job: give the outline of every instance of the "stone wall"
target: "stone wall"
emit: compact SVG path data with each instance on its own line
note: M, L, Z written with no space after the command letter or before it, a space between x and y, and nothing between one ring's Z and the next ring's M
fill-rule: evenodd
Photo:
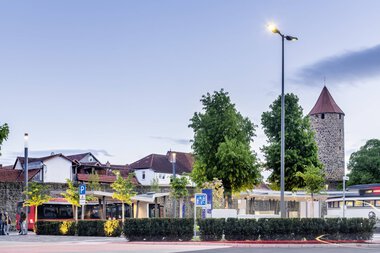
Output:
M9 182L0 182L0 210L3 210L8 212L13 222L15 221L17 208L17 202L22 201L23 199L22 193L24 190L23 183L19 182L15 183ZM66 189L66 184L50 183L48 184L47 184L52 193L51 195L54 195L53 192L58 192L67 190Z
M10 214L12 221L15 221L16 214L17 208L17 202L22 201L23 199L22 193L24 190L23 183L8 183L0 182L0 210L6 211ZM49 183L45 184L48 185L50 190L50 195L53 197L61 197L60 193L67 189L67 185L59 183ZM173 208L173 200L170 196L166 198L165 205L165 211L167 217L174 217ZM186 197L184 200L186 206L185 211L185 217L193 217L193 204L191 201L190 197ZM150 186L138 186L135 190L140 194L145 193L151 191ZM102 185L100 190L111 192L112 190L109 185ZM170 187L160 187L160 192L170 192ZM188 190L191 197L194 193L194 187L189 187ZM165 201L161 198L158 203L163 206ZM177 199L177 207L179 206L179 202Z
M342 181L342 177L344 176L344 170L345 166L344 157L344 115L336 113L326 113L322 114L310 115L311 126L316 132L315 136L318 147L318 156L320 160L324 166L324 170L326 174L326 180L331 186L336 185L336 182Z

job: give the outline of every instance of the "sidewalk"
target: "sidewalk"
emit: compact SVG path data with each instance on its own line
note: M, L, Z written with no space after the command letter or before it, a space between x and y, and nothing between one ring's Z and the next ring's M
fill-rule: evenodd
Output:
M319 241L315 240L311 241L215 241L176 241L172 242L162 241L135 241L129 242L123 237L100 237L78 236L59 236L37 235L29 230L28 235L20 235L16 232L12 232L9 236L0 236L0 242L19 243L61 243L66 244L75 243L111 243L124 244L147 245L184 245L213 246L236 247L320 247L338 245L351 245L369 247L372 245L380 245L380 234L374 234L373 240L360 242L347 241L343 242L335 241L336 242L328 241Z

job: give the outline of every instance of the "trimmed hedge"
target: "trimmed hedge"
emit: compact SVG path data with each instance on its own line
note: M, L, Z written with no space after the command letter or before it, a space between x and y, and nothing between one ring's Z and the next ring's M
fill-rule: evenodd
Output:
M208 241L216 241L221 240L223 235L223 231L225 228L225 220L224 218L218 219L213 218L210 218L206 219L197 219L197 225L199 226L200 236L201 240Z
M218 222L217 219L207 219L199 221L201 240L220 240L224 229L225 240L304 240L314 240L319 236L324 235L323 239L334 240L368 240L372 238L374 230L375 221L363 218L338 218L334 219L312 218L302 218L304 219L292 218L282 219L276 218L260 219L256 221L255 219L244 219L228 218L226 222L222 226L222 222Z
M73 235L77 234L79 236L108 236L117 237L121 236L122 229L122 225L121 221L115 220L79 220L76 226L75 221L37 221L36 226L36 235Z
M227 240L257 240L259 237L259 227L257 223L256 219L240 219L228 218L225 224L224 232L226 241Z
M35 231L37 235L75 235L76 230L74 221L37 221L35 225Z
M193 236L193 224L194 220L190 218L144 218L140 219L129 219L125 220L123 231L126 238L131 241L143 240L150 241L179 241L177 240L187 241L191 240Z

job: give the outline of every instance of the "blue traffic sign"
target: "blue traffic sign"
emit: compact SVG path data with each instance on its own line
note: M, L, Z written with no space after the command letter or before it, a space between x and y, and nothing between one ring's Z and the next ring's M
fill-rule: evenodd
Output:
M86 193L86 185L85 184L81 184L79 187L79 194L81 195L85 195Z
M206 206L207 202L207 195L205 194L195 194L195 205L198 206Z

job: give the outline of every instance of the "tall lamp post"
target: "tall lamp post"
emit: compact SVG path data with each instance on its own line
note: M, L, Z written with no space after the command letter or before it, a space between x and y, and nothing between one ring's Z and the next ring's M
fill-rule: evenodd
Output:
M285 184L284 180L285 174L285 108L284 85L284 40L293 41L298 40L298 38L296 37L282 34L277 27L273 24L268 24L268 28L271 32L279 34L281 36L282 44L282 77L281 100L281 176L280 183L281 191L280 204L281 218L285 218L286 217L285 208L285 203L284 194Z
M28 133L25 133L24 136L24 164L25 174L24 172L25 180L25 191L29 190L28 189L28 140L29 138ZM25 206L25 213L26 217L25 222L26 229L25 233L27 234L28 230L28 208L29 207ZM26 201L28 199L28 195L26 193L25 198Z
M173 179L174 181L176 178L176 154L175 152L171 152L171 161L172 165ZM175 219L177 215L176 214L176 199L177 198L173 197L173 211L174 217Z

